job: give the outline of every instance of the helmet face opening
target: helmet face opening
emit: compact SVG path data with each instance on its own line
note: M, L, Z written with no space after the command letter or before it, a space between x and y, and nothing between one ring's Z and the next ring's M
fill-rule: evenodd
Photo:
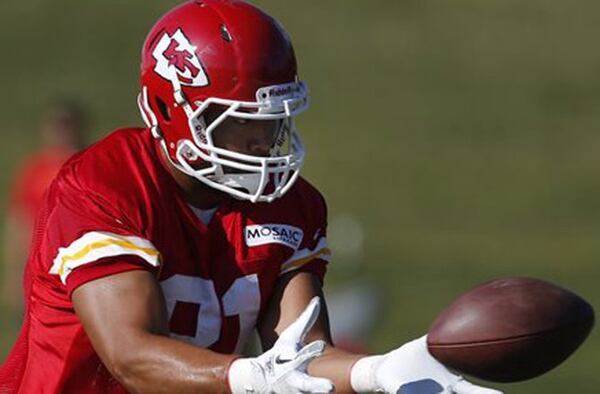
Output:
M207 99L189 116L189 128L194 141L183 139L178 142L177 163L189 174L209 185L236 197L253 201L265 201L269 202L285 193L296 179L303 162L304 154L304 147L294 124L292 111L303 111L308 103L307 95L298 96L295 92L276 101L251 102L243 102L214 98ZM269 150L269 156L257 156L226 149L216 145L214 135L218 128L229 117L250 120L281 120L273 143ZM227 108L211 122L207 125L205 113L212 103ZM190 161L198 159L211 165L196 171ZM289 88L285 84L280 87L271 87L272 90ZM298 84L301 88L305 92L304 84Z
M270 202L288 191L297 178L304 159L304 148L293 118L308 108L308 88L297 77L295 56L289 38L278 22L250 4L240 1L206 0L200 5L194 1L183 4L164 15L152 29L144 46L142 64L142 90L138 102L143 118L173 165L181 171L216 189L241 199ZM215 144L215 137L231 118L249 121L278 121L273 144L258 153Z

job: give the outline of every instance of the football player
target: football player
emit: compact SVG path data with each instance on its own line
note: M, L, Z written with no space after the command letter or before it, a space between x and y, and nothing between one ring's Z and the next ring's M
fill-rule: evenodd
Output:
M298 175L305 152L293 118L308 107L308 88L298 78L294 53L287 34L275 20L248 3L235 0L191 0L162 16L149 34L143 48L139 104L147 129L121 128L71 159L61 170L47 196L26 270L26 316L20 337L0 372L0 393L123 393L313 393L382 391L392 393L496 393L468 383L448 371L428 354L422 338L382 356L363 356L343 352L332 345L321 287L330 253L326 241L326 205L318 191ZM257 328L265 353L257 357L237 357L251 331Z

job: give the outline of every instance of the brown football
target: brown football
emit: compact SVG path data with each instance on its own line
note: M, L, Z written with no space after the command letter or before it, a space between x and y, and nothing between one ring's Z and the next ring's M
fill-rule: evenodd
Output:
M460 296L439 315L430 328L428 335L428 349L435 358L448 367L462 373L493 382L513 382L531 379L548 371L560 364L578 348L588 335L594 323L594 311L590 304L574 293L551 283L539 279L515 277L492 281L479 286Z

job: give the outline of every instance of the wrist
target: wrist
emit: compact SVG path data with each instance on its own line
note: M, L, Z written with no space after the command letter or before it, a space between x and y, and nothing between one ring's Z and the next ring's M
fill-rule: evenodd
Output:
M255 385L257 376L256 371L256 367L249 358L235 358L230 362L227 374L227 383L230 394L246 394L247 392L251 392L256 389Z
M379 387L376 380L376 371L384 356L382 355L375 355L373 356L369 356L358 359L351 368L350 373L350 383L353 390L357 393L371 393L377 391Z

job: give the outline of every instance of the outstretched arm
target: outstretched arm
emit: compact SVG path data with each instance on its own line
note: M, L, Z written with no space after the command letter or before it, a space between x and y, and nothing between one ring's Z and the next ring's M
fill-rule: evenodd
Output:
M211 351L169 338L169 334L166 311L161 289L153 275L147 271L139 270L113 275L86 283L75 290L72 296L74 307L94 348L111 374L131 392L158 393L197 393L201 392L220 393L228 393L227 369L236 356L219 354Z
M336 385L336 393L373 392L398 393L407 392L417 392L425 394L502 394L498 391L476 386L451 373L430 355L425 344L425 336L410 342L386 354L373 356L356 355L337 349L332 342L324 300L321 315L307 336L307 341L324 340L329 344L322 356L312 361L309 367L309 374L330 379ZM259 331L264 347L269 347L282 331L295 319L312 297L317 296L323 298L320 281L313 274L300 272L289 274L281 279L272 297L269 309L260 323Z
M325 343L319 340L305 345L306 334L315 321L319 312L319 304L316 299L300 312L269 350L256 358L238 358L232 355L223 355L169 338L166 312L161 289L152 275L145 271L131 271L98 279L83 285L73 292L73 302L77 313L95 350L110 372L131 392L156 393L222 393L245 394L249 392L256 394L279 393L293 394L300 393L330 393L334 388L329 380L310 377L306 372L306 367L315 358L322 354Z
M259 332L264 349L270 348L282 331L294 321L313 297L317 296L321 297L321 310L320 315L312 329L308 334L306 341L324 340L327 344L323 355L312 361L309 367L309 373L314 376L324 377L332 381L336 388L336 393L354 393L350 385L349 375L352 365L363 356L347 352L337 348L333 344L330 331L326 305L324 301L321 282L314 274L303 272L294 272L286 275L281 278L271 298L268 310L259 323Z

